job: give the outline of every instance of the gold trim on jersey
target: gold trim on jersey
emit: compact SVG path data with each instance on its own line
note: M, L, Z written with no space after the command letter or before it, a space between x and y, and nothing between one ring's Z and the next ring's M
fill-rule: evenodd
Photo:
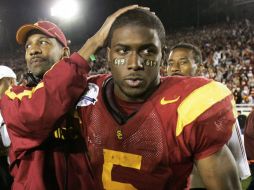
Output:
M22 100L22 98L26 96L30 99L35 92L39 89L44 87L44 83L42 82L41 82L35 87L34 87L30 90L24 90L23 92L16 94L15 92L11 91L11 88L8 89L5 93L10 99L14 100L16 98L20 100Z
M224 85L218 82L212 81L211 82L195 90L182 101L177 110L178 114L176 133L176 136L179 136L183 130L185 126L186 126L192 122L208 109L218 102L222 100L226 97L231 94L231 91Z

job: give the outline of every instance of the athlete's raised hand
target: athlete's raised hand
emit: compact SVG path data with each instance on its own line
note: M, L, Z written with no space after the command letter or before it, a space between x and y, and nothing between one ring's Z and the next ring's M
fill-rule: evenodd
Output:
M96 52L97 49L103 46L108 36L108 34L112 25L118 16L130 10L139 8L149 10L149 8L148 7L144 7L137 5L131 5L126 7L125 7L118 10L108 17L102 26L96 33L93 37L89 38L84 45L78 52L85 60L88 60L90 55Z
M146 9L150 10L149 9L148 7L143 7L136 5L131 5L126 7L125 7L118 10L111 15L107 17L106 21L104 23L97 33L92 37L96 37L94 38L98 39L98 44L99 42L102 47L104 43L107 38L109 32L112 25L116 19L118 17L122 14L130 10L138 8Z

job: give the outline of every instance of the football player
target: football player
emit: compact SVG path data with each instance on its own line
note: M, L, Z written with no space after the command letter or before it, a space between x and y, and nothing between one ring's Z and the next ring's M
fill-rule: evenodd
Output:
M191 172L194 164L197 166L205 185L209 189L241 189L234 159L225 145L232 134L232 128L235 122L234 107L234 102L232 94L224 85L209 79L184 77L171 77L161 78L159 74L165 42L165 31L163 25L157 16L148 11L137 9L126 12L115 20L111 28L109 35L107 53L108 64L112 75L98 75L88 79L89 87L78 104L80 115L83 125L83 132L86 136L87 146L94 175L97 181L97 189L184 189L187 185L187 179Z
M201 73L198 73L199 68L202 63L202 56L201 52L199 48L191 44L187 43L180 43L171 48L167 60L167 71L168 75L175 76L197 76ZM245 179L250 176L250 172L247 159L246 154L243 143L241 137L241 130L237 121L232 134L232 135L227 145L231 151L236 161L239 174L241 179ZM195 167L194 168L191 177L191 181L190 185L191 189L200 189L205 187Z

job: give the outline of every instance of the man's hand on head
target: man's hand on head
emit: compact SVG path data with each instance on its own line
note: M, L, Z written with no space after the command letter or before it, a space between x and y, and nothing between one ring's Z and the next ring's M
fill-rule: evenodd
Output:
M110 29L112 25L116 19L118 17L122 14L130 10L139 8L143 9L150 10L150 8L136 5L132 5L125 7L118 10L108 17L102 26L96 33L95 35L88 39L81 49L78 52L84 59L88 61L91 54L93 54L100 48L104 45L109 33Z

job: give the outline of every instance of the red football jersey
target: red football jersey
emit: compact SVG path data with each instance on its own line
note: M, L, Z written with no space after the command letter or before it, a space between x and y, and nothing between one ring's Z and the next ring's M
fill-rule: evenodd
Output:
M1 101L1 113L6 124L11 143L9 150L10 171L14 179L11 189L20 190L53 190L74 189L91 190L93 186L88 166L86 161L87 159L84 141L76 130L79 126L78 118L72 118L71 107L75 107L75 103L83 92L87 84L86 75L90 68L79 54L75 53L69 58L65 58L55 65L44 76L43 80L35 87L16 86L8 90Z
M99 181L97 189L110 189L114 190L127 189L155 190L166 189L185 189L187 179L192 170L194 159L199 159L204 158L220 150L224 144L228 142L232 132L232 127L235 121L235 116L233 111L234 105L233 98L229 90L223 85L217 82L202 78L174 77L170 77L162 78L160 86L147 100L136 113L128 117L121 115L114 104L113 85L110 76L104 75L92 77L88 80L89 86L87 93L83 96L78 104L80 108L81 119L83 123L83 132L86 139L90 158L95 177Z

